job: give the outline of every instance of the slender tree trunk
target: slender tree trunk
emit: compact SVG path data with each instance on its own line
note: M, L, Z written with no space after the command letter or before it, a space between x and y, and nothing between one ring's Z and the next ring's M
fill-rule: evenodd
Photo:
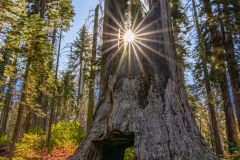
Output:
M50 144L51 136L52 126L54 118L55 105L56 101L55 99L56 97L56 89L54 88L52 100L52 104L50 112L49 124L48 128L47 141L47 145L50 149ZM59 44L58 48L57 59L56 65L55 76L55 84L57 88L58 72L59 68L59 64L61 49L62 32L63 31L61 26L60 31Z
M44 112L46 116L45 117L41 117L39 118L35 116L35 117L38 121L38 124L44 132L45 131L47 130L47 119L48 103L49 99L48 96L43 93L39 93L40 95L40 105L41 103L43 114ZM41 0L40 3L40 17L44 19L45 17L44 18L46 11L46 7L48 0ZM54 28L53 34L52 41L52 45L54 48L55 40L56 30ZM49 68L53 67L52 66L52 63L49 63Z
M80 103L82 96L83 93L82 92L83 88L82 87L83 84L82 79L83 60L82 61L83 55L82 51L81 53L80 51L79 60L80 60L79 67L80 67L79 70L78 85L78 93L77 100L78 112L76 116L77 116L77 119L80 123L81 119L81 111L82 107L81 109L82 106L80 106Z
M128 74L128 65L129 60L123 57L128 53L122 52L121 49L113 60L109 62L112 58L113 54L118 50L117 46L113 51L109 51L106 56L104 71L102 77L105 81L103 87L101 100L95 114L93 126L89 131L85 140L70 160L123 160L123 156L125 148L134 145L136 160L160 159L163 160L182 159L201 160L213 160L217 159L214 154L204 141L196 125L186 97L185 92L181 85L178 85L176 63L176 55L171 28L169 6L169 1L165 0L155 0L152 8L142 27L153 22L157 22L142 32L165 30L158 34L149 35L143 38L164 42L164 44L159 44L147 42L147 46L152 47L153 50L143 48L151 63L146 60L144 56L137 52L138 56L134 58L134 54L128 55L131 56L131 75ZM119 10L122 6L126 5L127 0L105 0L106 12L104 25L104 33L116 33L116 31L106 25L110 25L117 29L121 28L113 21L121 22L121 18ZM103 48L106 48L115 44L114 42L109 44L105 42ZM104 40L115 38L109 35L105 35ZM144 76L142 72L143 67L146 71ZM139 63L132 63L136 61L137 58ZM161 52L161 55L156 54ZM141 67L140 61L143 66Z
M40 0L40 17L43 18L44 18L45 14L46 6L47 0Z
M22 129L23 127L23 132L26 133L28 133L30 129L31 125L31 121L32 121L34 115L32 111L28 108L26 110L27 113L26 116L24 120L23 126Z
M23 115L25 108L26 110L26 98L28 81L29 71L31 63L30 57L27 61L26 67L23 79L23 84L21 96L19 105L18 110L17 118L16 120L14 132L13 134L11 147L10 151L10 155L9 159L12 160L13 156L14 156L15 146L15 145L18 141L22 135L23 133L22 134L24 119Z
M1 94L0 97L1 95L0 100L3 101L4 93L6 87L7 81L7 76L2 76L1 82L3 83L0 87L0 92Z
M97 45L98 27L99 8L99 5L98 4L95 10L94 28L93 39L92 51L91 64L90 76L89 89L88 109L87 118L87 129L88 131L91 127L93 119L93 115L95 102L95 82L96 72L95 74L96 66L96 61Z
M211 122L208 121L207 126L208 124L208 129L210 132L210 142L209 143L211 147L212 147L215 152L216 152L215 148L216 150L214 140L213 131L212 127ZM209 115L209 121L211 117Z
M236 147L236 144L238 137L236 120L235 122L235 116L233 111L233 107L231 102L227 85L227 76L223 77L222 81L220 81L220 88L222 93L222 97L223 105L226 121L226 127L228 143L229 152L232 153L231 147Z
M200 27L199 23L198 14L196 9L195 0L192 0L194 15L197 31L199 44L198 45L199 47L200 57L202 61L202 65L204 77L204 81L206 92L206 97L208 106L209 114L210 114L211 126L214 139L214 145L217 155L223 155L223 151L221 143L220 135L219 134L218 123L216 115L215 107L213 103L213 99L211 86L210 83L208 70L206 62L206 58L203 58L206 56L206 52L204 48L203 36L202 36Z
M211 39L211 43L213 44L214 53L217 58L219 65L219 69L217 70L216 71L218 75L219 83L222 94L222 99L224 111L225 112L226 124L227 135L229 143L229 151L231 151L231 148L236 146L237 138L237 134L235 118L234 117L233 106L231 102L229 91L228 81L226 73L227 73L225 63L226 57L223 52L219 52L219 48L225 47L223 43L222 45L223 35L220 35L219 31L217 30L218 26L215 21L213 16L211 4L209 0L204 0L204 6L209 20L209 24Z
M78 99L77 103L79 106L80 102L81 94L82 78L82 55L81 53L80 64L79 74L78 81Z
M32 121L36 121L33 123L38 124L36 123L37 119L37 118L31 110L32 109L26 108L26 113L27 111L26 117L23 124L23 128L24 132L28 132L29 130L32 126L35 127L37 127L32 125L31 126ZM47 0L40 0L37 5L38 5L37 9L38 7L37 11L41 18L44 19L46 7ZM40 95L42 94L41 92Z
M83 127L84 130L87 131L87 118L88 114L87 116L88 108L87 109L88 105L88 96L89 91L87 87L87 82L86 75L82 73L81 90L81 96L79 102L79 106L80 106L79 108L78 119L80 123ZM84 68L85 68L85 64L84 63L83 68ZM83 69L84 72L85 69L84 69Z
M42 94L42 97L40 97L41 99L40 98L41 103L40 101L42 108L42 110L45 115L46 116L42 117L38 118L40 128L44 131L46 132L47 130L47 117L49 102L49 97L46 95Z
M224 16L226 20L227 25L224 25L222 20L220 20L224 46L225 52L226 52L225 59L227 63L228 71L229 73L232 86L232 90L234 98L234 102L235 102L237 117L239 130L240 128L240 78L238 66L235 54L234 43L233 41L231 29L229 28L227 24L230 24L230 16L229 18L230 12L229 13L228 3L230 3L226 0L225 0L224 7ZM219 14L222 15L219 5L218 6ZM223 27L226 26L225 28Z
M52 104L48 103L51 101L50 100L49 96L43 93L38 93L40 94L39 96L40 100L39 101L42 107L42 110L45 115L46 115L45 117L41 117L37 118L38 120L38 124L43 131L47 132L49 128L48 127L48 112L50 107L48 107ZM55 48L56 39L57 29L56 30L56 25L54 25L54 29L53 27L51 38L52 38L51 43L53 48ZM49 63L49 67L52 71L52 69L54 65L53 62L54 64L54 58L52 58L52 59Z
M13 91L15 80L12 78L10 78L8 87L10 87L7 90L6 97L5 97L3 109L1 117L0 126L0 135L3 134L7 133L6 132L6 129L9 115L10 107L11 107L11 103L13 95Z
M0 121L0 135L3 134L5 134L7 125L7 123L9 115L10 108L13 94L14 87L15 81L14 77L9 77L2 75L3 81L3 82L7 82L2 86L1 91L1 99L0 99L3 103L3 108ZM3 68L7 67L5 66L7 65L11 65L16 66L17 61L15 58L14 62L10 62L9 58ZM5 97L4 93L7 88L6 95ZM14 76L16 75L16 71L15 69ZM5 69L1 70L3 71L2 74L3 74ZM8 77L10 79L7 81Z
M221 141L219 133L218 123L216 115L215 107L212 101L213 101L212 91L210 85L209 80L205 80L205 85L206 89L207 99L208 107L211 121L212 131L214 139L214 144L216 145L214 145L217 155L221 156L222 154L223 156L223 151L221 143ZM206 70L205 72L205 76L207 76L206 74Z

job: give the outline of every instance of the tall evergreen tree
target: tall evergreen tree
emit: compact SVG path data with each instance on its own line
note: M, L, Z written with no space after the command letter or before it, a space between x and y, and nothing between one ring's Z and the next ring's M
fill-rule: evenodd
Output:
M197 48L199 56L199 64L201 69L203 73L203 82L206 92L206 98L211 121L211 126L213 134L215 145L215 147L217 155L223 155L223 151L221 143L221 141L219 133L217 117L215 106L214 107L213 94L210 79L208 65L207 63L208 61L206 57L206 50L204 44L205 41L201 31L200 22L199 24L199 19L195 2L195 0L192 0L192 4L194 15L195 24L197 32L197 39L198 43Z
M88 31L85 25L80 29L80 30L77 38L74 43L74 54L73 56L75 69L78 73L78 94L77 92L78 116L77 114L78 119L84 127L85 129L86 125L87 107L88 97L89 93L87 88L89 83L91 62L91 45L92 47L91 39L89 35Z

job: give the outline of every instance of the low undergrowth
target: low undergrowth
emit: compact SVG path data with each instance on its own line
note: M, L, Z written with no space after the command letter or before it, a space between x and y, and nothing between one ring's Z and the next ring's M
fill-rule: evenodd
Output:
M84 132L79 123L75 122L65 122L61 121L52 127L51 146L50 152L49 150L46 146L46 134L43 132L38 130L36 133L36 130L35 130L24 135L20 142L16 145L15 157L14 160L64 160L71 155L72 155L75 150L81 141L84 137Z

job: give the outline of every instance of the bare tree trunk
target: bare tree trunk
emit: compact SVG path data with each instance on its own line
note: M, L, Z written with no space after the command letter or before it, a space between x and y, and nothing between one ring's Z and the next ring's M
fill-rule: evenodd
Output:
M92 128L89 131L87 137L76 152L70 159L73 160L123 160L123 156L125 148L134 145L135 151L135 160L151 160L155 159L168 160L176 159L207 160L213 160L217 159L214 154L204 141L196 125L186 97L185 92L181 85L178 85L176 70L176 56L171 28L169 9L167 0L155 0L153 9L150 12L144 24L145 25L156 22L144 31L154 31L165 30L157 34L153 34L145 37L154 40L164 42L163 44L149 43L146 45L154 49L150 51L145 48L145 52L151 62L151 64L138 52L139 59L142 63L143 67L138 66L136 58L131 57L131 75L128 75L127 60L123 58L121 65L118 64L123 56L121 51L110 63L110 66L105 66L104 74L102 77L105 81L103 88L101 101L96 111ZM118 29L120 27L113 21L122 22L118 11L121 6L128 2L125 0L106 0L106 10L104 32L114 33L114 29L106 25L108 24ZM115 50L107 52L106 58L106 62L108 62ZM105 43L105 48L114 45L114 43ZM146 74L142 74L141 68L145 68ZM105 35L105 39L112 39L113 37ZM119 68L119 72L115 72L115 68ZM160 56L156 53L161 53Z
M90 129L92 124L94 111L95 99L95 82L96 72L95 74L96 67L96 63L97 45L98 27L99 8L99 5L98 4L95 10L94 28L93 39L92 51L91 64L90 76L89 89L88 107L87 120L87 130L89 130Z

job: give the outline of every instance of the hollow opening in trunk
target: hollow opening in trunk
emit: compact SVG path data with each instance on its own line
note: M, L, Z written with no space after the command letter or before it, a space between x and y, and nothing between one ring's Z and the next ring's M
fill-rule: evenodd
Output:
M134 134L132 133L127 135L122 133L117 132L116 134L116 132L110 135L107 139L100 142L97 142L100 146L102 149L102 156L101 160L124 160L125 154L126 149L133 146L134 144Z

